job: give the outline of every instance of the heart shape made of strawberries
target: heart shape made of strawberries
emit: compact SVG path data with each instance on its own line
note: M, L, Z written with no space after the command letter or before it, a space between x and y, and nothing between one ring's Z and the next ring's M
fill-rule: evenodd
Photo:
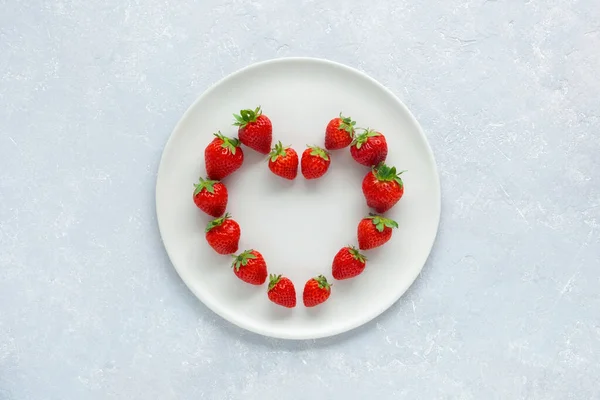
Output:
M287 277L271 272L267 261L258 248L240 249L239 244L243 229L227 211L230 193L227 187L227 180L242 169L249 152L265 156L268 168L279 180L292 181L297 180L299 169L304 180L317 180L327 174L332 162L332 153L350 148L349 153L359 166L370 167L363 176L361 189L369 212L357 223L356 244L348 244L331 252L331 270L309 278L304 284L302 298L305 307L314 307L327 301L332 293L332 280L343 280L355 278L365 270L369 259L364 253L384 245L390 240L394 229L398 228L398 223L382 215L398 203L404 193L404 185L400 176L403 172L385 164L388 152L385 136L380 132L370 129L357 128L355 121L341 113L324 125L324 146L308 145L300 154L290 146L283 145L281 141L273 143L273 124L260 108L245 109L234 115L234 126L238 127L237 137L228 137L217 131L204 150L206 173L194 186L193 199L196 206L205 213L214 218L207 222L205 233L206 241L217 254L232 256L231 266L234 276L251 285L260 286L266 283L268 277L267 296L274 304L293 309L297 304L295 284ZM284 217L264 222L281 234L290 226ZM333 277L328 281L327 274Z

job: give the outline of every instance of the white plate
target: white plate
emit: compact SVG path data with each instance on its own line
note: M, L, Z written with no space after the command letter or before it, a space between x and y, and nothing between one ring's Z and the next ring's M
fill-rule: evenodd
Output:
M330 61L308 58L287 58L258 63L236 72L207 90L187 111L177 125L164 150L157 178L156 201L159 228L168 254L179 275L194 294L212 310L234 324L259 334L286 339L309 339L335 335L362 325L377 316L397 301L417 277L427 259L436 235L440 212L440 186L433 155L420 126L405 106L390 91L368 76L351 68ZM244 147L245 160L241 170L224 180L230 192L228 210L243 229L239 250L254 248L264 255L270 273L283 274L294 282L298 297L298 306L290 310L272 304L266 296L267 284L257 287L243 283L233 273L230 266L231 257L217 255L204 241L204 228L210 218L195 207L192 199L193 185L204 173L204 149L218 129L227 136L236 136L232 113L260 105L272 122L274 139L293 146L300 155L307 144L323 145L325 127L330 119L342 112L356 120L358 126L376 129L385 134L389 145L388 164L408 171L403 175L405 195L387 215L400 223L390 242L381 248L366 252L369 260L363 274L351 280L334 281L331 275L331 262L338 250L348 244L356 244L356 227L361 218L369 213L361 191L362 178L370 170L353 162L348 149L333 151L331 169L322 179L306 181L299 172L296 181L290 182L274 176L268 168L264 157ZM306 280L318 274L325 274L333 285L330 300L317 307L308 310L302 304L302 291Z

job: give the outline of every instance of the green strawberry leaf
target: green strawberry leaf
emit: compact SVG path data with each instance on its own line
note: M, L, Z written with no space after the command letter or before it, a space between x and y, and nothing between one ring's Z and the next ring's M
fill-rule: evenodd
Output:
M332 284L329 284L325 276L321 275L317 276L318 277L313 278L318 284L320 289L324 289L328 291L330 291L330 286L331 288Z
M316 146L310 146L306 146L311 149L310 155L313 156L317 156L327 161L329 160L329 154L327 151L320 147Z
M365 256L361 253L359 251L356 247L352 246L347 246L348 250L352 257L357 260L364 264L367 260L368 260L366 256Z
M269 157L271 162L275 162L279 157L286 157L287 153L287 151L286 150L290 147L284 147L281 142L280 140L271 151L269 154Z
M250 260L255 259L258 257L254 254L251 253L255 250L252 249L248 249L250 250L245 250L245 251L236 256L235 255L233 256L234 260L232 264L232 267L236 269L238 272L241 266L246 266Z
M381 134L380 133L370 129L364 129L363 133L356 136L352 142L350 146L355 145L356 149L360 149L364 143L365 144L368 140L368 139L372 137L381 136Z
M194 184L195 188L194 192L194 196L198 195L202 190L206 189L210 194L214 194L214 185L220 182L217 180L204 180L204 179L200 177L199 179L199 183L198 184Z
M269 274L269 280L268 291L272 290L279 282L282 276L282 275Z
M235 155L236 153L237 147L241 146L240 145L240 142L238 138L230 138L223 135L222 135L220 131L219 131L213 135L223 141L222 145L221 143L221 147L227 150L232 154Z
M402 189L403 185L403 182L400 175L407 171L405 170L398 172L395 167L389 167L383 162L373 168L373 171L377 180L382 181L395 181Z
M223 224L226 220L231 218L231 215L227 212L224 216L214 219L209 222L206 227L205 232L208 232L213 229Z
M241 110L239 115L237 114L233 114L235 121L233 125L238 127L243 128L253 121L254 123L262 113L260 105L255 110L247 109Z
M338 128L340 130L344 130L349 133L350 137L354 138L355 129L354 127L356 123L357 122L353 121L350 117L344 117L340 111L339 117L341 120L341 122Z
M398 228L398 225L396 221L389 219L386 218L382 216L374 214L371 214L365 218L371 219L376 228L379 232L383 232L386 227L389 228Z

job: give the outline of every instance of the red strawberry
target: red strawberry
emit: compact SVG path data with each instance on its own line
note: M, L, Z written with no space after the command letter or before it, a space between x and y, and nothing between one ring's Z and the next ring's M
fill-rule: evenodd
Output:
M382 245L389 241L392 235L392 228L398 228L397 222L378 215L371 215L363 219L362 219L358 226L357 234L358 238L359 248L363 250L373 249Z
M269 169L275 174L286 179L292 180L296 178L298 170L298 166L299 162L297 152L290 147L283 147L282 143L278 142L269 154Z
M231 218L228 213L221 217L213 220L209 222L206 228L206 239L210 246L219 254L231 254L237 252L241 233L239 224Z
M273 302L277 304L288 308L292 308L296 306L296 292L293 284L291 280L280 275L275 275L271 274L269 277L268 298Z
M389 167L382 162L365 176L362 183L362 190L368 206L374 209L379 213L383 213L392 208L401 198L404 192L404 188L402 180L399 175L406 171L397 172L395 167Z
M326 127L325 138L325 148L329 150L336 150L349 146L354 137L354 125L357 123L349 117L344 117L340 112L340 116L331 120Z
M323 275L318 276L310 279L306 282L303 293L303 302L306 307L313 307L326 301L329 297L331 293L331 286Z
M381 133L367 129L365 132L355 137L350 148L352 157L360 164L371 167L385 161L388 153L388 149L385 137Z
M232 265L234 273L236 276L245 282L255 285L260 285L264 283L267 277L267 268L266 263L262 255L258 251L250 249L252 250L247 250L237 256L234 256L234 260Z
M205 164L208 178L212 180L221 180L241 167L244 157L242 149L239 146L239 140L234 138L229 138L224 136L219 132L215 134L216 138L205 148Z
M200 178L198 184L195 184L195 189L193 197L196 206L209 215L216 217L220 217L225 212L228 200L228 192L226 186L221 182L213 180L205 180Z
M268 154L271 148L272 138L272 124L268 117L262 113L260 106L255 109L256 110L246 109L240 111L240 115L234 114L236 121L233 125L239 127L238 134L241 143L249 147L262 154Z
M306 179L315 179L324 175L328 170L331 161L328 152L321 148L316 146L309 147L303 152L301 159L301 172Z
M334 258L332 265L332 275L337 281L354 277L362 273L366 266L367 258L359 252L359 250L352 246L348 246L341 249Z

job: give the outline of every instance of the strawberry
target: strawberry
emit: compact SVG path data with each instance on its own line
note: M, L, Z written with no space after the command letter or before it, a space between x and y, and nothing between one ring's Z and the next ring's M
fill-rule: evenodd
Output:
M290 147L283 147L282 143L278 142L269 154L269 169L275 174L286 179L292 180L296 178L298 170L298 166L299 162L297 152Z
M327 171L330 165L331 160L328 152L321 148L316 146L309 146L303 153L301 159L301 172L306 179L315 179L324 175Z
M388 153L388 149L385 137L381 133L368 129L363 133L356 136L352 142L350 149L352 157L360 164L371 167L385 161Z
M367 258L359 252L359 250L352 246L348 246L341 249L336 255L333 260L332 267L332 275L337 280L341 280L351 278L360 275L366 267Z
M310 279L306 282L303 293L303 302L306 307L313 307L326 301L329 297L331 293L331 286L323 274L318 276Z
M205 148L205 161L206 171L209 179L214 180L221 180L240 168L243 162L244 157L242 149L239 146L239 140L234 138L227 138L219 132L214 134L216 138Z
M223 217L217 218L209 222L206 228L206 239L210 246L219 254L231 254L237 252L241 233L239 224L231 218L227 212Z
M398 224L394 221L381 216L373 214L361 220L358 226L357 234L358 238L359 248L363 250L373 249L382 245L389 241L392 235L392 228L398 228Z
M374 209L379 213L383 213L392 208L401 198L404 192L404 188L402 180L399 175L406 171L397 172L395 167L389 167L382 162L371 170L364 178L362 184L362 190L368 206Z
M228 192L226 186L219 181L211 180L205 180L200 178L198 184L195 184L195 188L193 196L193 199L196 206L209 215L216 217L220 217L225 212L228 200Z
M262 154L268 154L271 148L272 138L272 124L268 117L262 113L260 106L255 109L256 110L246 109L240 111L240 115L234 114L236 121L233 125L239 127L238 134L241 143L249 147Z
M250 249L252 250L247 250L234 257L234 260L232 264L234 274L243 281L255 285L261 285L266 281L267 275L267 268L266 263L262 255L258 251Z
M325 148L329 150L334 150L341 149L350 145L354 137L354 125L357 123L349 117L345 117L340 113L339 117L333 119L327 124L325 135Z
M268 298L273 302L277 304L288 308L292 308L296 306L296 292L293 284L291 280L280 275L275 275L271 274L269 277Z

